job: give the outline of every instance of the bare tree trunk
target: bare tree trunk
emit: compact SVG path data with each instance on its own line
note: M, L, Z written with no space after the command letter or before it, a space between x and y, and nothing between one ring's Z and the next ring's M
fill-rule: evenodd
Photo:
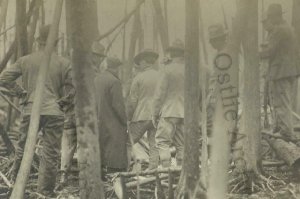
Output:
M126 83L125 84L124 89L123 87L125 98L129 94L130 86L130 81L132 77L133 59L135 55L136 51L136 47L142 30L141 26L141 22L140 9L136 11L134 18L130 40L128 54L128 61L123 71L123 77L122 82ZM141 0L136 0L136 5L139 5L141 2Z
M221 198L226 198L228 186L228 168L230 148L230 138L232 141L236 140L237 131L236 126L238 119L238 102L239 80L239 60L238 58L240 50L242 38L245 33L245 29L248 15L246 15L248 8L253 1L239 0L237 7L237 13L233 23L233 28L232 33L229 37L226 48L218 54L214 61L214 65L218 79L217 82L217 102L213 126L212 139L212 152L211 159L212 165L211 165L208 189L208 199Z
M169 26L168 19L168 0L164 0L164 15L166 27L166 32L168 36L169 34L169 28L168 24Z
M163 50L164 52L169 45L169 38L168 34L166 21L163 15L163 13L161 5L160 0L152 0L154 8L157 21L156 20L157 24L159 33Z
M247 138L243 140L244 142L244 154L246 165L246 172L251 173L257 173L260 167L261 163L261 158L259 153L260 149L261 133L260 100L259 75L260 74L259 69L258 46L258 0L254 0L247 4L247 22L246 31L242 42L244 51L245 66L244 71L244 91L242 99L243 101L242 124L240 133L244 133Z
M292 19L292 24L294 28L296 37L297 37L298 44L298 48L300 48L300 1L298 0L293 0L293 4ZM293 99L294 99L293 104L293 110L297 113L299 114L300 112L300 103L298 103L298 101L300 98L299 94L300 94L298 90L300 89L299 81L298 79L297 84L295 84L296 88L295 89L295 93Z
M42 3L42 1L41 0L37 0L39 1L37 2L38 6L35 7L33 13L31 24L29 25L28 40L28 52L32 52L33 45L34 41L34 36L36 32L37 23L39 18L39 8Z
M42 1L42 4L40 8L41 10L40 9L41 15L41 25L45 25L45 8L44 1Z
M126 25L125 23L123 31L122 44L122 60L125 61L126 57ZM128 0L125 0L124 7L124 18L127 14ZM121 79L123 79L122 77Z
M32 108L32 113L31 113L29 129L24 150L24 155L22 161L12 193L9 199L24 199L24 194L26 183L28 179L33 158L37 137L38 130L40 119L40 111L43 97L43 93L45 85L45 80L50 63L51 54L53 52L57 35L62 8L63 0L57 0L52 26L50 31L45 50L44 58L38 73L36 90L34 98L34 102Z
M8 0L2 0L1 4L0 17L0 30L2 30L2 29L4 30L2 27L4 27L5 22L7 13L8 4Z
M27 30L26 11L26 0L19 0L17 1L16 2L16 33L17 43L18 49L17 47L18 56L16 57L20 57L25 55L28 54L28 43Z
M78 163L80 171L79 175L80 195L80 199L99 199L104 198L104 195L101 178L101 170L100 149L99 136L96 113L96 105L93 86L94 72L89 59L92 42L98 37L99 32L97 26L97 10L96 1L68 0L71 7L71 30L73 54L72 59L74 76L74 80L76 91L76 104L75 108L77 120L78 158Z
M237 189L252 192L257 191L257 187L264 187L266 183L269 188L269 182L262 174L262 170L260 153L261 139L260 128L261 128L259 84L259 69L258 46L258 1L256 0L251 1L241 0L238 6L240 15L240 24L244 24L238 28L244 30L242 43L243 45L245 62L244 75L244 90L242 98L243 102L243 107L241 127L234 149L234 157L236 166L235 173L237 176L238 182L241 186ZM235 191L233 188L231 191Z
M14 53L17 45L16 44L16 40L17 42L16 38L11 44L8 51L4 56L1 62L0 63L0 72L4 71L3 70L6 66L8 62ZM36 5L37 0L32 0L29 7L28 11L26 15L26 23L28 26L28 24L33 13L34 8Z
M198 198L202 196L195 197L199 190L199 176L200 172L199 168L200 160L200 144L199 140L200 136L199 127L199 108L195 107L200 107L199 102L200 93L199 84L199 45L199 0L186 0L186 35L185 39L186 43L185 66L185 94L184 107L185 113L184 124L184 131L185 137L183 166L177 191L177 198L185 197L183 198Z
M158 51L159 47L158 42L158 31L157 22L157 18L155 14L153 16L153 49L156 51Z
M200 69L201 79L200 77L201 87L201 105L202 109L201 116L201 132L202 138L201 157L201 175L200 177L203 185L207 188L208 176L208 145L207 124L207 95L206 91L208 80L207 74L205 65L208 65L208 57L203 29L204 29L203 21L202 17L201 2L200 3L199 8L200 14L199 12L200 32L200 43L202 47L203 51L203 54L205 62Z
M65 11L66 15L65 13L66 19L66 50L65 55L68 57L72 56L71 55L71 19L72 21L71 14L71 2L70 0L66 0L65 3Z

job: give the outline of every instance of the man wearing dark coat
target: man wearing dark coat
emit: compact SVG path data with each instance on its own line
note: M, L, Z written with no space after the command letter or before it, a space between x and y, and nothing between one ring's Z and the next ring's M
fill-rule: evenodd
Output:
M107 57L103 64L107 64L106 65L107 70L102 73L97 74L94 81L95 85L95 91L97 110L97 115L99 131L100 135L99 138L101 154L101 162L104 174L109 173L124 171L126 171L128 162L127 157L127 144L126 146L128 136L127 131L127 119L125 110L125 106L122 94L122 88L121 83L118 77L118 70L122 63L117 58L113 58Z
M40 161L37 188L38 192L46 196L53 196L55 195L53 191L55 186L57 172L60 158L61 136L62 138L64 119L64 114L58 102L64 95L68 95L75 92L72 83L70 62L54 53L53 53L50 60L49 70L46 76L44 94L41 107L40 115L40 123L39 130L43 129L43 134L42 138L43 142L43 146ZM41 27L40 31L40 35L37 40L39 47L38 51L18 59L15 64L5 69L0 76L0 87L4 87L11 91L9 94L16 93L19 98L22 94L22 118L20 128L20 135L11 174L13 179L14 179L19 169L23 155L25 145L30 122L30 117L36 89L37 80L39 69L44 57L44 50L49 32L50 28L50 25ZM21 75L22 77L22 87L17 84L16 81ZM23 87L26 92L25 96L21 89ZM18 87L17 91L14 90Z
M296 80L300 73L298 51L296 39L292 29L284 20L282 16L282 8L280 4L271 4L268 9L266 16L263 20L263 26L268 32L268 44L264 46L260 54L261 58L267 58L269 62L268 77L270 84L270 89L271 91L270 96L275 115L275 123L274 132L282 134L286 139L297 142L297 137L294 133L293 128L292 103L294 97L293 93L295 93L292 88L295 88Z
M65 115L64 128L62 139L61 156L61 173L60 184L63 186L67 184L68 179L68 175L70 171L72 164L72 160L76 150L77 146L76 124L75 107L75 103L74 99L75 95L75 91L72 95L65 96L58 102L64 110ZM97 41L94 41L91 47L91 51L92 51L90 59L95 72L99 72L100 66L105 57L105 48L102 44Z

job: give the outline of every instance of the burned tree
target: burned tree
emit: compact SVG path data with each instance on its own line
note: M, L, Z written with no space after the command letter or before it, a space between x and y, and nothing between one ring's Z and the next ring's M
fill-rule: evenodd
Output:
M158 32L160 36L162 46L163 50L167 50L166 49L169 45L169 39L167 26L166 15L164 18L163 13L162 7L160 1L161 0L152 0L154 9L155 10L157 27L158 27Z
M10 197L12 199L20 199L24 198L25 187L28 179L33 159L34 153L40 121L40 115L43 98L43 96L45 85L45 81L50 63L51 56L54 49L56 39L59 26L60 18L62 9L63 1L59 0L56 3L55 14L54 12L53 23L47 41L47 43L44 52L44 58L38 73L36 91L35 89L34 101L32 107L32 111L30 117L30 121L28 133L24 150L25 152L22 161L12 193Z
M199 108L199 99L200 95L199 82L199 65L200 61L199 54L199 0L186 0L186 35L185 39L186 43L185 50L185 85L184 116L185 114L184 123L184 142L185 140L184 149L184 158L182 170L177 191L177 198L181 198L183 196L187 196L187 198L194 198L201 190L199 179L200 170L199 169L200 160L199 159L200 155L199 130Z
M99 136L96 113L95 97L93 93L93 80L94 72L89 58L92 42L98 37L96 1L68 0L70 1L67 5L71 5L71 30L73 54L72 58L74 78L74 82L76 90L76 95L75 99L76 101L75 110L78 121L77 123L78 157L78 163L80 171L79 176L80 198L85 199L95 199L104 198L101 177L101 166L100 155Z
M28 52L28 43L27 30L26 11L26 0L20 0L16 2L16 30L18 49L17 47L18 57L20 57L27 54Z

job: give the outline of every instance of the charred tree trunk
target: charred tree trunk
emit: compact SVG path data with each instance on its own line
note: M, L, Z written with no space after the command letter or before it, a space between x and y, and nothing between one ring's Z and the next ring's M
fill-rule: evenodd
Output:
M71 19L72 21L71 14L71 2L70 0L66 0L65 3L65 8L66 24L66 52L64 54L65 56L70 57L71 55Z
M230 139L233 143L238 135L236 127L238 119L238 114L239 70L239 58L238 60L242 38L245 33L247 19L248 7L253 8L252 1L242 0L238 0L237 13L233 23L232 32L229 36L226 48L218 54L214 61L214 66L217 78L216 87L216 94L217 101L213 126L212 139L212 152L211 159L212 163L210 171L208 190L208 199L221 198L226 198L228 186L228 168L230 148Z
M164 15L166 27L166 33L169 37L169 28L168 13L168 0L164 0Z
M4 26L6 18L8 5L8 0L2 0L1 3L0 19L0 30L2 30Z
M293 0L292 20L292 24L294 28L296 37L297 37L298 45L298 49L300 49L300 1L298 0ZM293 109L296 113L300 114L300 103L298 103L298 101L300 98L299 93L300 95L300 93L298 90L300 89L299 80L296 82L298 82L295 86L295 93L293 99L294 99L293 104ZM299 51L300 53L300 50Z
M159 33L163 50L164 52L169 45L169 38L167 29L167 25L165 17L164 18L163 13L161 5L160 0L152 0L155 13L157 21L156 20L157 24Z
M258 50L258 1L254 0L247 4L247 24L245 34L242 43L244 51L245 66L244 71L244 92L242 97L243 103L242 122L241 129L240 133L245 135L246 139L243 139L243 148L245 164L244 172L251 174L254 173L259 173L259 169L261 166L260 147L261 136L260 132L261 128L260 105L260 91L259 78L260 78Z
M16 2L16 33L17 43L18 49L17 47L18 56L16 57L20 57L26 55L28 52L28 43L27 30L26 11L26 0L19 0L17 1Z
M269 181L262 174L261 159L260 155L261 137L260 130L261 126L260 115L259 72L258 43L258 1L256 0L251 1L241 0L239 5L239 9L238 13L242 13L241 19L240 23L244 25L239 28L245 30L242 42L245 56L244 81L244 90L242 98L243 103L243 107L241 127L234 149L234 157L236 166L235 173L238 179L240 178L239 182L241 186L236 186L231 191L241 190L250 192L251 193L258 190L267 184L266 187L270 187ZM244 183L240 183L241 180Z
M28 52L32 52L33 45L34 41L34 37L36 30L37 24L39 17L39 8L42 3L42 1L40 0L37 1L37 5L34 9L32 18L31 22L29 26L28 37Z
M199 56L199 0L186 0L186 35L185 39L186 43L185 66L185 94L184 107L185 113L184 124L185 138L183 166L177 191L177 198L185 197L183 198L198 198L202 196L197 195L201 188L199 190L199 176L200 172L199 168L200 160L200 146L199 139L200 135L199 128L199 107L199 99L200 95L199 82L199 65L200 61Z
M94 72L89 59L92 42L96 39L98 35L97 10L96 1L68 0L71 7L71 30L73 54L72 58L74 77L74 82L76 90L76 104L75 108L77 120L78 159L78 163L80 171L79 175L80 197L82 199L99 199L104 198L104 196L101 179L101 164L100 155L99 136L96 113L96 105L93 87Z
M201 133L202 137L201 158L201 181L205 187L206 188L207 188L208 176L208 146L207 125L207 102L206 97L207 99L207 93L206 93L208 86L209 81L209 77L207 77L206 65L208 64L208 55L207 53L205 40L203 28L204 27L202 18L201 1L200 3L199 12L200 30L200 43L203 50L203 56L205 61L204 65L202 61L202 68L201 66L200 71L201 93Z
M8 62L11 58L14 53L17 46L17 39L15 39L11 44L7 52L4 56L1 62L0 63L0 71L1 73L6 66ZM28 26L28 24L33 13L33 11L36 5L37 0L32 0L29 7L28 11L26 15L26 23Z
M32 111L30 117L30 123L23 156L22 161L12 193L9 199L24 199L24 194L26 183L28 179L33 158L37 138L38 130L40 119L40 111L42 103L44 87L45 87L45 81L47 73L50 63L51 55L54 49L56 37L57 35L63 2L63 0L57 0L57 2L53 20L53 24L51 28L45 49L44 58L38 73L36 90L34 98L34 102L32 107Z
M128 60L126 66L127 67L124 67L122 82L126 83L125 84L124 89L125 97L127 97L129 93L130 87L131 82L130 81L132 77L133 59L135 55L136 51L137 44L139 40L142 29L141 24L142 26L141 20L140 9L136 11L134 18L130 40L128 54ZM136 5L140 4L140 1L142 0L136 0Z

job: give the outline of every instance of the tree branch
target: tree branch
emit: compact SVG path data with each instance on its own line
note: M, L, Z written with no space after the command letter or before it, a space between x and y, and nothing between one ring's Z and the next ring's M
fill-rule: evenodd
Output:
M127 15L118 23L112 28L102 35L97 39L99 41L103 39L109 35L113 32L120 26L124 23L127 23L129 20L135 13L145 1L146 0L141 0L131 12Z

